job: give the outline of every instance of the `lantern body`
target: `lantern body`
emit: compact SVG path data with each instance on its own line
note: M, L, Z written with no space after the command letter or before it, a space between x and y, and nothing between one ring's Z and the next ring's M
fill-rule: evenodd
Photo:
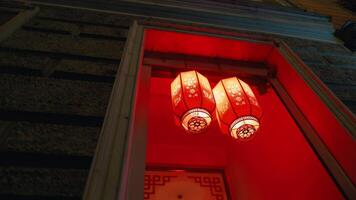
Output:
M211 122L212 118L212 114L215 108L215 103L211 88L209 82L206 77L195 71L188 71L181 73L175 78L171 84L171 97L173 109L177 123L178 123L188 132L193 134L197 134L201 133L208 127Z
M233 138L241 140L246 140L252 137L259 128L259 120L262 115L262 111L252 90L246 83L235 77L223 79L214 87L213 92L215 98L216 104L216 113L221 130L225 133L229 133Z

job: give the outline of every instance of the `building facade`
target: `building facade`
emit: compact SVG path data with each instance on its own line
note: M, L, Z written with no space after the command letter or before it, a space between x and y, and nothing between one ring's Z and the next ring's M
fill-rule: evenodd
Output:
M202 158L202 163L180 159L178 153L170 162L167 155L157 153L170 149L155 148L153 138L161 136L150 137L158 116L169 119L166 115L153 114L149 109L161 114L167 109L154 107L166 104L152 101L159 95L164 83L154 81L149 77L172 79L172 75L189 68L185 66L174 69L161 62L172 59L159 57L153 64L148 62L142 67L140 61L151 57L145 52L193 55L194 63L206 63L194 56L231 59L244 70L262 61L252 56L270 58L259 45L265 44L282 52L291 65L308 66L297 73L303 82L288 89L288 85L276 86L270 81L282 73L276 58L267 61L270 72L246 70L247 77L253 74L266 80L265 87L280 91L276 96L282 103L270 100L275 105L280 105L280 113L294 119L284 124L295 123L289 130L302 133L301 137L285 143L304 145L300 152L305 153L305 166L301 155L284 145L285 152L295 153L302 170L297 172L285 162L278 162L269 157L278 151L274 147L264 146L269 140L261 140L261 151L268 148L270 154L261 156L261 160L271 159L270 172L257 169L250 171L237 171L225 168L225 199L261 199L324 198L325 196L348 199L355 197L355 157L356 67L356 55L344 46L342 42L334 36L335 27L339 28L342 20L338 18L330 22L330 17L324 16L326 8L317 4L325 10L317 15L318 9L309 9L313 4L307 1L288 0L252 1L196 1L192 0L148 1L66 1L39 0L35 1L4 1L0 3L0 89L0 136L1 140L0 163L0 199L153 199L144 190L144 172L146 166L148 173L166 172L172 169L203 168L220 171L223 167L218 158L226 155L217 153L212 149L206 149L216 153L183 157L191 160ZM220 37L227 41L227 47L242 44L233 41L246 41L242 51L249 52L245 57L221 54L213 48L210 53L202 53L209 45ZM312 169L315 162L323 172L310 179L328 189L328 194L323 187L308 191L306 186L301 188L299 193L291 194L287 188L298 187L306 183L297 182L314 176L307 171ZM269 182L263 183L271 192L260 188L257 177L275 173L273 166L282 170L280 177L269 181L279 187L286 185L285 192L267 186ZM213 81L217 70L213 66L209 75L209 69L202 69ZM338 11L340 17L354 19L354 13ZM153 105L146 103L144 95L150 95ZM217 137L218 147L225 145L225 140ZM303 106L304 98L316 104ZM296 90L300 90L302 98L292 96ZM179 48L169 49L175 40ZM143 138L137 137L136 132L145 133ZM212 137L200 146L211 144ZM231 69L219 68L223 72L229 73ZM314 101L311 94L308 88L316 95ZM178 55L176 64L183 60ZM246 163L253 162L246 156ZM168 132L176 132L170 126ZM147 114L143 118L139 111ZM329 133L327 128L333 129L333 133ZM198 35L196 40L191 39L194 35ZM302 90L305 81L307 89ZM291 176L296 179L287 182ZM149 82L150 88L143 87ZM179 35L169 35L172 31ZM249 150L241 147L236 150ZM153 90L158 93L146 93ZM175 199L185 197L177 195ZM266 112L274 113L267 108ZM189 40L193 45L189 48Z

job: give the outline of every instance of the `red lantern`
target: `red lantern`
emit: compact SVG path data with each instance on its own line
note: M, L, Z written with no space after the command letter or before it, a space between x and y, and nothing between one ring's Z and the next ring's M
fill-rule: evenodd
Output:
M187 132L194 134L198 134L203 132L210 124L212 119L211 115L215 108L215 103L211 88L208 79L199 73L195 71L189 71L187 72L183 72L178 75L171 84L171 95L173 110L175 114L176 120Z
M233 138L241 140L246 140L252 137L259 128L259 120L262 114L262 109L261 109L253 92L249 86L245 82L235 77L224 79L217 84L213 90L214 95L216 103L216 111L218 120L221 130L225 133L229 133Z

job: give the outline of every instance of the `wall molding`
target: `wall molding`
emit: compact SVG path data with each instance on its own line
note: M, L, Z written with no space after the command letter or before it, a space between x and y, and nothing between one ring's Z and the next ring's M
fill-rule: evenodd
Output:
M173 22L184 23L194 23L198 25L205 25L209 26L229 29L239 31L248 31L307 39L332 43L340 43L333 35L334 29L328 17L324 17L306 12L292 12L289 10L254 9L249 7L219 8L213 9L208 6L201 6L197 4L193 4L183 3L179 4L174 1L168 1L164 3L158 3L135 1L89 1L53 0L36 0L31 2L36 5L55 6L80 9L117 14L124 14L151 19L169 20Z

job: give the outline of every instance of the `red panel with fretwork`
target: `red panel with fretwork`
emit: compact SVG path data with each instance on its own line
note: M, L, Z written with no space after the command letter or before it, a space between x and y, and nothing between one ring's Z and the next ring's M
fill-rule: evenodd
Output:
M144 200L178 200L182 199L187 200L227 200L229 199L227 195L224 181L223 174L219 172L194 172L182 170L172 170L152 171L148 170L145 173Z

